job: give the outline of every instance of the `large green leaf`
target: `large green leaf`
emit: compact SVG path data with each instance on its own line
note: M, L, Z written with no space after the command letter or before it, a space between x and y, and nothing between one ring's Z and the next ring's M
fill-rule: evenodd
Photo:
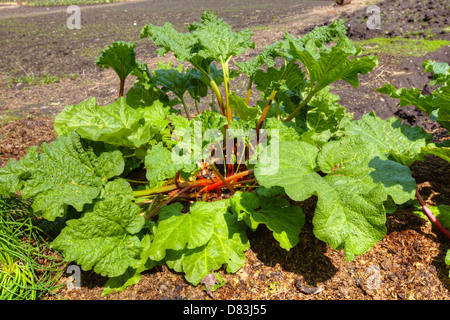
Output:
M192 50L196 41L191 33L182 33L173 28L172 24L166 23L162 26L155 26L151 24L146 25L141 31L140 38L144 38L149 37L155 45L160 47L157 51L158 54L162 56L171 51L173 52L178 61L182 62L188 60L192 57Z
M109 294L114 291L116 292L120 292L124 290L128 287L136 284L140 281L142 277L141 273L152 268L157 264L149 258L149 251L151 243L151 235L145 234L141 241L141 245L142 249L141 251L139 260L137 260L133 266L128 268L125 273L116 277L109 278L104 287L102 292L102 296L105 296Z
M394 161L388 160L385 157L376 146L369 144L359 136L344 138L337 141L331 141L323 146L318 156L317 161L321 171L331 176L347 176L369 184L377 184L381 182L387 192L397 204L402 204L414 198L415 194L416 184L408 167Z
M426 132L419 126L411 127L407 125L401 124L401 119L391 118L384 120L376 116L373 111L365 115L359 121L354 121L347 127L346 132L349 136L354 136L358 135L364 138L367 143L374 144L391 159L401 163L407 166L411 165L415 160L423 161L424 155L422 148L427 147L432 135Z
M305 216L301 208L293 206L291 207L287 199L271 197L260 197L254 192L250 193L246 192L237 191L234 195L231 202L231 208L233 213L237 214L240 219L243 219L254 231L261 223L266 225L268 229L272 231L275 238L285 250L289 250L295 246L298 242L301 229L305 222Z
M23 198L33 198L33 209L37 212L41 210L44 218L52 220L59 216L64 216L68 205L73 206L76 210L82 212L84 204L91 203L98 196L109 179L122 173L124 169L124 163L121 152L119 150L99 153L91 147L84 146L77 133L71 132L66 136L60 136L53 142L48 145L46 143L42 144L40 154L37 147L31 147L28 153L17 165L17 170L10 173L15 175L15 179L23 180L21 191Z
M438 109L437 117L436 121L449 131L450 129L450 80L448 80L447 84L438 88L433 92L433 96L432 103L435 108Z
M424 72L428 73L429 72L433 72L432 79L428 84L433 86L446 83L450 78L450 67L448 63L442 62L438 62L431 60L427 59L423 61L422 66L424 68Z
M196 202L191 208L190 212L185 214L181 212L184 207L179 202L163 208L159 212L159 217L155 231L155 237L150 248L149 255L153 260L158 261L164 259L167 249L180 250L185 248L193 249L201 246L208 242L212 235L214 227L214 216L216 213L212 205L206 202Z
M142 126L141 120L142 118L142 112L127 105L125 98L121 97L116 101L109 105L103 106L98 106L96 98L90 98L83 102L77 105L69 105L63 111L59 113L55 119L54 126L55 132L59 135L65 135L69 132L76 130L83 138L95 141L101 141L112 144L137 147L149 140L150 134L148 130L144 130L139 138L135 134ZM128 138L133 135L132 139Z
M430 116L434 108L432 102L432 95L422 95L421 90L417 88L409 88L411 89L401 88L397 89L396 87L390 84L385 84L384 86L375 90L376 91L381 93L386 94L395 99L399 99L399 107L402 107L411 105L415 106L426 114Z
M269 67L273 67L276 63L275 58L281 55L280 48L280 42L275 42L271 45L266 45L265 47L257 56L250 60L243 62L236 62L236 66L239 68L239 72L247 75L248 77L253 78L258 70L260 69L263 64L265 64Z
M225 264L227 272L233 273L239 270L245 263L245 252L249 247L249 243L246 235L247 225L242 221L238 221L236 215L232 214L227 211L228 205L224 200L213 203L214 209L214 225L212 234L210 240L204 245L193 249L173 250L168 250L166 258L166 264L171 268L178 272L184 272L187 281L196 286L211 270L216 270Z
M141 243L137 235L144 225L144 218L140 213L140 209L129 200L121 197L110 197L96 203L92 211L85 212L82 218L67 221L67 225L50 245L56 250L61 251L67 261L76 261L83 270L89 270L93 268L95 272L107 277L116 277L125 273L128 268L137 262L141 251Z
M279 146L279 154L280 154L278 171L272 175L264 174L264 170L267 165L263 165L262 163L258 163L255 168L255 175L260 185L268 188L276 186L283 187L290 198L296 201L302 201L308 199L316 190L319 184L323 183L321 177L316 171L317 164L316 160L319 150L317 147L305 142L295 141L285 141L281 140Z
M145 64L137 60L137 66L131 74L137 77L134 83L133 87L130 88L126 94L126 101L128 105L136 109L139 108L144 108L153 105L157 101L161 101L164 105L168 105L172 106L175 105L174 101L170 101L168 95L158 88L146 64Z
M387 160L381 151L360 137L349 137L335 141L331 141L323 145L320 150L316 147L307 143L299 141L280 141L280 155L278 172L272 175L262 175L263 164L257 163L255 170L255 175L260 185L266 188L277 187L282 187L291 199L297 201L303 201L314 194L319 198L313 220L314 232L317 237L336 249L344 248L347 259L353 259L355 255L361 254L365 252L385 235L385 214L384 203L387 199L388 194L394 198L396 202L402 203L412 198L414 194L415 184L408 168L393 161Z
M383 203L386 199L386 195L385 190L381 183L377 185L370 183L364 183L351 177L332 175L327 176L323 179L326 184L322 184L318 190L318 200L313 220L314 233L317 238L325 242L335 249L344 249L347 260L353 260L355 256L367 252L374 244L382 239L386 233L386 216Z
M435 121L442 125L446 129L450 130L450 70L448 63L441 62L437 62L430 60L425 60L422 65L425 72L433 72L432 79L429 83L430 86L443 85L436 88L431 95L423 95L420 89L416 88L406 89L408 88L396 88L390 84L386 84L382 87L375 90L381 93L387 94L392 98L399 99L399 107L412 105L422 111L430 117L432 121Z
M256 88L264 94L265 98L268 98L273 90L282 92L288 90L295 90L296 88L304 86L306 83L305 79L305 75L303 71L298 64L292 62L282 66L278 69L274 67L269 67L266 71L260 70L256 71L254 79L256 86Z

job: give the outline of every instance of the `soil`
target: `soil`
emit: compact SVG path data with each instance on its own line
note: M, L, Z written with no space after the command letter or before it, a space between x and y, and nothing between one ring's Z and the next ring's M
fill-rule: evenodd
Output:
M385 1L377 3L382 13L380 30L371 30L364 27L367 19L366 9L370 2L355 0L347 6L336 6L333 1L301 1L295 0L271 1L240 1L148 0L82 7L82 29L69 31L64 25L68 15L63 7L22 7L0 8L0 78L1 82L0 99L1 121L12 120L0 127L0 166L4 166L9 158L17 160L24 155L28 146L53 141L52 118L68 104L77 104L91 96L96 96L102 105L116 100L118 84L112 70L100 70L92 63L103 47L116 40L135 42L138 57L152 68L160 59L154 52L154 47L148 39L139 39L140 30L146 23L161 24L169 20L179 29L198 18L205 9L211 9L235 28L252 28L258 48L282 38L285 31L299 37L315 26L326 24L335 19L345 18L349 27L349 37L356 41L382 35L386 37L405 36L413 36L423 38L433 34L436 39L448 39L449 7L445 0L413 1ZM300 237L299 244L289 251L282 250L266 228L262 227L248 234L251 244L244 267L235 274L228 274L223 270L217 271L227 283L212 294L215 300L243 299L248 300L450 300L450 281L448 268L444 262L445 253L450 249L450 243L430 222L415 215L411 207L405 207L387 216L387 235L370 250L353 261L345 261L343 252L332 249L314 237L311 221L316 199L312 198L301 204L308 217ZM412 106L397 109L397 102L373 90L387 83L399 86L423 88L423 93L429 93L429 74L424 74L421 65L424 58L449 62L449 46L421 57L395 56L379 53L379 66L361 79L360 87L355 89L342 81L333 85L333 92L340 95L342 104L358 118L372 110L382 118L397 116L410 125L418 125L434 135L436 141L448 138L448 132ZM144 273L141 281L122 292L102 297L101 292L106 279L92 272L82 272L81 290L62 289L56 297L73 300L119 299L124 300L169 300L176 299L203 300L211 298L201 286L193 287L182 276L162 265ZM428 155L424 162L417 162L410 167L418 185L419 192L429 205L450 205L450 165L437 157ZM41 75L45 72L59 78L56 83L35 86L22 83L9 84L8 79L26 74ZM377 287L370 286L373 275L378 272L381 281ZM169 55L162 60L172 59Z

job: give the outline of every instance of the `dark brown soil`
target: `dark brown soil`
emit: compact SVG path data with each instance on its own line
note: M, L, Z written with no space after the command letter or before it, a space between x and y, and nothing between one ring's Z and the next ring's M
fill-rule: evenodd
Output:
M171 1L134 2L86 8L82 12L83 26L80 33L53 26L64 26L67 15L63 8L51 8L47 14L45 8L23 8L0 11L0 25L1 55L4 62L0 66L0 76L4 78L18 76L24 71L37 73L50 72L56 75L77 73L77 78L61 78L58 83L38 86L16 85L10 88L3 85L0 96L0 110L4 115L30 118L12 121L0 128L0 166L5 165L8 158L20 159L28 146L53 140L52 117L66 105L78 103L90 96L98 96L100 103L112 101L117 95L117 83L112 73L99 70L93 65L93 61L102 48L114 40L136 41L138 56L152 68L158 60L149 41L139 41L138 36L141 27L147 23L161 24L169 20L180 27L198 18L206 8L212 9L236 28L255 27L255 41L259 48L281 37L286 30L297 36L303 34L314 25L320 25L340 17L343 12L351 26L349 36L355 40L370 38L381 33L387 36L401 35L410 30L429 29L440 39L447 35L441 31L448 25L448 6L444 0L418 1L384 1L378 4L384 14L381 31L364 29L366 1L353 0L349 6L337 7L328 1L301 2L297 1L278 1L276 5L269 1L233 1L231 6L219 1ZM280 248L267 229L261 227L256 232L248 234L251 244L244 267L235 274L218 271L227 283L212 294L216 300L248 299L253 300L450 300L450 281L448 268L444 262L445 254L450 247L450 242L428 221L413 214L410 206L388 215L386 237L369 251L350 262L345 260L342 252L332 249L314 237L311 221L315 203L313 198L301 204L307 215L307 222L301 233L299 244L288 252ZM361 85L357 90L344 83L334 84L333 91L341 96L341 103L358 118L363 114L373 110L383 118L398 116L411 125L419 125L436 135L436 140L447 138L449 133L413 107L398 109L395 101L373 91L385 83L427 89L428 75L422 72L421 63L425 58L449 62L449 47L422 57L395 57L378 53L380 65L368 75L361 78ZM58 297L74 300L118 299L125 300L164 300L179 299L200 300L211 299L201 286L192 287L178 274L163 266L154 268L143 275L141 282L121 292L101 297L102 287L106 280L92 272L82 272L82 288L78 290L61 290ZM429 155L424 162L415 163L411 168L422 196L429 205L450 204L450 167L445 161ZM371 290L370 283L378 269L381 281L378 288ZM406 12L414 18L409 22ZM8 14L16 17L7 19Z

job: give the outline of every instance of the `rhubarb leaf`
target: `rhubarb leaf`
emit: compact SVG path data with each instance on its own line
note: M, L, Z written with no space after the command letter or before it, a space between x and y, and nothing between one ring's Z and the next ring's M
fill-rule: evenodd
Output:
M193 48L196 42L191 33L180 33L169 23L165 23L162 27L149 24L144 27L141 31L140 38L150 37L153 43L160 48L155 51L159 54L157 55L163 56L169 52L173 52L178 61L182 62L191 59Z
M433 72L432 80L429 83L430 86L441 85L434 90L431 95L423 95L420 89L416 88L407 89L403 88L396 89L392 84L386 84L382 87L375 90L378 92L387 94L392 98L399 99L399 107L412 105L422 111L429 116L431 120L437 122L450 131L450 68L448 64L443 62L437 62L429 60L425 60L422 65L426 72Z
M368 144L375 144L386 156L409 167L415 160L423 161L424 155L422 148L427 147L432 138L432 134L427 133L419 126L411 127L401 123L401 119L397 119L393 117L383 120L375 115L373 111L368 114L362 116L360 120L352 122L345 132L350 136L359 135L365 139Z
M427 147L423 147L422 150L425 154L432 154L441 158L448 162L450 162L450 140L446 140L441 143L435 144L428 144Z
M152 187L156 186L158 182L174 177L176 173L184 167L184 163L174 163L172 159L172 152L165 148L162 142L159 143L148 150L145 157L146 175L148 181L150 186Z
M159 212L159 218L155 230L155 236L149 251L149 256L156 261L163 260L168 249L179 250L186 248L193 249L201 246L208 242L212 235L214 227L214 216L216 213L211 204L204 202L196 202L191 208L190 212L186 214L182 213L183 206L179 203L164 207Z
M281 140L279 144L279 154L282 155L279 160L279 164L277 173L272 175L265 175L264 170L266 166L260 162L255 166L255 175L260 185L268 188L276 186L283 187L287 195L292 199L296 201L302 201L308 199L316 190L319 185L323 183L322 178L316 171L317 164L316 160L319 150L316 146L300 141L285 141Z
M447 82L450 78L450 67L448 63L442 62L438 62L431 60L427 59L423 61L422 66L424 68L424 72L429 73L429 72L433 72L432 79L429 83L429 85L433 86L443 84Z
M333 175L325 177L326 187L322 185L318 192L318 200L313 220L313 231L316 237L325 242L335 249L344 249L346 260L353 260L355 256L365 253L377 242L384 238L386 231L386 216L383 204L387 197L383 185L367 184L350 177L344 176L336 176Z
M309 80L315 91L321 90L335 81L342 80L350 84L356 89L359 85L358 74L365 75L378 65L377 57L373 56L360 56L361 52L361 47L356 48L348 38L341 34L339 35L336 45L329 48L324 45L318 46L316 39L312 38L305 41L303 46L299 47L297 42L293 40L290 41L290 51L294 58L301 62L307 70Z
M221 19L217 19L216 14L209 11L207 11L202 14L200 23L193 23L189 25L189 29L199 44L199 49L198 54L205 59L213 59L222 64L227 62L233 56L242 54L247 49L256 47L255 45L251 40L253 33L248 30L242 30L236 33L232 32L232 27Z
M37 212L41 210L44 218L53 221L56 217L64 216L68 205L72 206L81 213L85 204L91 203L100 193L108 179L121 174L124 169L124 162L121 152L117 150L98 154L90 147L84 146L78 134L71 132L66 137L60 136L53 142L48 145L42 143L40 155L37 147L30 148L26 157L19 161L19 166L27 165L27 171L25 177L17 176L24 179L21 190L23 198L33 198L32 208Z
M231 92L230 97L230 106L233 111L235 116L239 118L239 120L244 121L252 121L250 120L256 121L261 113L259 107L255 106L256 107L251 107L247 105L245 99L244 99L233 92Z
M110 68L114 70L118 76L121 81L125 81L128 75L137 67L135 47L135 44L130 43L122 41L116 41L104 49L102 51L99 57L96 58L95 63L99 67L108 69Z
M168 95L158 88L146 64L145 64L137 60L137 66L131 74L137 77L134 83L133 87L130 88L126 94L126 103L130 106L136 109L139 108L144 108L153 105L156 101L160 101L165 105L172 106L179 102L170 101Z
M215 207L213 217L214 217L213 230L210 240L204 245L196 248L179 250L169 250L166 257L166 264L171 268L178 272L184 272L186 280L196 286L212 270L218 270L222 265L226 264L226 271L233 273L239 270L245 264L245 252L249 247L249 242L246 233L247 227L245 223L237 220L237 216L228 212L228 206L225 201L219 201L212 204Z
M369 184L373 183L375 184L382 183L386 191L392 198L396 204L402 204L415 197L416 184L408 167L394 161L388 160L385 157L375 145L367 144L364 139L358 136L341 139L337 141L330 141L323 146L317 158L317 162L322 172L326 173L330 176L347 176Z
M120 292L124 290L128 287L135 284L139 283L142 277L141 273L154 267L157 263L148 258L148 253L151 243L151 235L147 234L141 239L141 245L142 249L140 254L140 258L133 266L128 268L125 273L119 276L109 278L104 287L102 293L102 297L107 295L114 291L116 292Z
M395 99L399 99L399 103L398 107L402 107L412 105L416 107L427 115L431 115L434 108L432 104L432 95L422 95L421 90L417 88L413 88L409 89L404 88L396 89L396 87L390 84L385 84L384 86L375 90L376 91L381 93L386 94Z
M133 204L130 200L119 197L110 197L96 203L92 211L85 212L82 218L69 220L66 226L52 243L52 248L61 252L67 261L76 261L84 271L92 270L104 276L115 277L122 275L129 267L134 265L138 260L141 249L141 243L137 235L144 225L144 218L140 213L139 207Z
M280 246L286 250L290 250L298 243L300 231L305 222L305 215L300 207L291 206L287 200L282 198L266 197L261 197L254 193L237 191L234 195L231 202L231 211L243 220L255 231L260 223L265 224L273 233L274 238L280 243Z
M55 132L59 135L65 135L69 132L76 130L83 138L95 141L101 141L112 144L118 145L139 147L150 139L150 134L148 130L143 130L138 137L136 133L142 125L141 121L142 117L141 111L134 109L127 105L125 98L121 97L116 101L109 105L99 107L95 98L90 98L83 102L77 105L69 105L63 111L59 113L55 119L54 126Z

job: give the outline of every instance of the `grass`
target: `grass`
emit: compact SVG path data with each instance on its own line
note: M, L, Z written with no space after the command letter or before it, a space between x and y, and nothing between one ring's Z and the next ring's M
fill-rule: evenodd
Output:
M47 294L60 287L58 280L64 270L65 264L62 258L48 254L48 245L47 240L49 237L41 228L38 221L34 216L29 202L17 196L10 197L0 196L0 300L37 300L43 298Z
M16 77L7 78L4 82L8 88L19 83L25 83L29 85L39 85L50 84L58 82L59 79L68 77L74 79L78 76L76 74L66 75L66 74L59 76L53 76L49 74L45 73L42 74L42 76L38 76L33 73L26 73L28 74Z
M356 42L356 44L361 46L365 52L370 54L382 52L394 55L413 56L417 57L432 52L440 50L442 47L450 45L450 41L446 40L415 39L406 39L397 37L395 38L373 38Z

